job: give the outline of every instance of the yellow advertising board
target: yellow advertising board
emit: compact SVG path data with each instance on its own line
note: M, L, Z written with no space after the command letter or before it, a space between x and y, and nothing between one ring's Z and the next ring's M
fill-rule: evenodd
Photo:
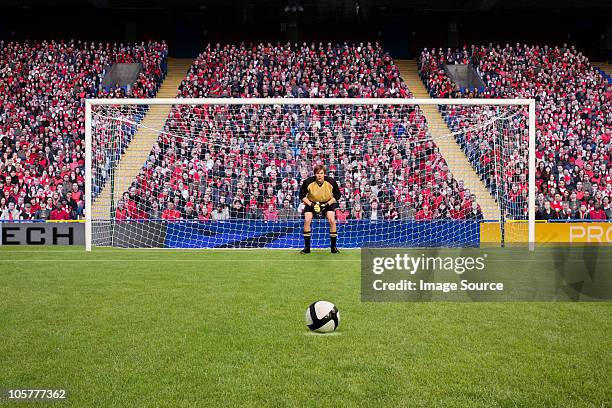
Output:
M612 243L612 223L556 223L536 222L536 243ZM528 231L526 222L507 222L505 225L505 232L506 242L510 243L523 242L528 242ZM480 227L481 239L481 243L495 243L500 242L500 227L499 223L482 223Z

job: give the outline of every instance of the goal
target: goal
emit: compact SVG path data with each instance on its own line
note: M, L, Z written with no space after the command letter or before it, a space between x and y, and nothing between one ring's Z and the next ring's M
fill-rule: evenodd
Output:
M325 164L328 174L338 181L342 195L337 212L339 247L385 246L389 247L476 246L486 243L535 243L535 101L527 99L212 99L156 99L91 99L86 101L86 250L96 246L143 248L298 248L302 246L302 208L298 194L301 181L312 174L314 164ZM312 247L328 246L328 228L325 220L313 221Z

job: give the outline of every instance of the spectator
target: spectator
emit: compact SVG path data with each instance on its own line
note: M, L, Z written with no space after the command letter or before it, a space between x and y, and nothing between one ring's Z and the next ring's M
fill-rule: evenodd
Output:
M551 209L556 213L558 213L562 211L564 206L564 204L561 198L561 194L558 193L554 195L554 199L550 205Z
M536 212L536 220L545 220L547 221L551 219L557 219L558 217L556 212L551 208L551 204L549 200L544 202L544 207Z
M451 219L449 210L447 208L444 202L441 202L434 214L434 219L439 220L447 220Z
M407 202L403 202L401 205L400 212L400 218L403 220L411 220L415 218L415 216L416 212L414 208L411 204Z
M585 203L582 203L579 208L579 210L575 213L574 218L574 219L585 220L590 219L589 212Z
M258 206L256 205L250 205L247 211L247 219L255 220L259 220L262 219L262 213Z
M380 210L379 209L379 204L378 202L375 198L370 204L370 212L368 218L368 219L373 220L381 220L384 218L383 217Z
M455 220L464 219L466 214L464 210L461 208L461 204L457 201L456 201L452 209L450 209L449 214L451 218L451 219Z
M467 219L476 220L481 220L484 218L481 210L477 203L474 200L471 204L471 206L470 211L466 214L465 218Z
M557 214L557 218L566 220L575 218L574 217L574 212L571 210L569 202L564 202L563 205L563 209L559 212Z
M20 218L21 212L17 209L15 204L13 201L9 201L9 202L6 209L2 211L0 215L0 219L5 220L11 222L15 221L20 220Z
M73 210L77 215L83 215L84 207L83 193L77 183L71 183L71 188L69 196L69 203Z
M140 196L136 196L134 201L135 203L135 208L131 216L132 220L145 220L149 218L149 215L147 211L147 205L146 198L141 198Z
M612 207L610 203L610 198L606 196L606 197L603 198L603 202L602 211L603 209L606 215L606 219L610 220L611 218L612 220Z
M229 212L226 206L222 204L220 204L212 211L211 215L211 219L215 221L226 220L230 219Z
M574 212L578 211L580 204L580 203L577 198L577 194L576 191L572 191L570 195L570 198L568 204L572 212Z
M297 213L293 207L291 207L290 202L288 199L284 199L283 202L283 207L279 210L278 217L281 221L293 220L298 218L298 214Z
M278 221L279 217L279 214L274 205L275 204L269 204L266 210L263 211L263 219L266 221Z
M129 219L127 210L124 205L124 201L120 199L117 203L117 207L115 211L115 220L118 221L124 221Z
M20 218L22 220L34 220L36 215L36 211L34 211L31 203L24 203L23 207L24 207L23 211L21 211Z
M385 213L385 219L388 220L396 220L400 218L399 213L392 202L389 202L387 209Z
M235 200L232 206L232 210L230 213L230 217L233 219L245 219L246 217L246 212L243 206L242 201L238 200Z
M339 223L346 223L349 218L350 220L351 216L351 215L349 211L346 207L346 201L342 200L339 203L339 207L336 211L336 221Z
M422 204L422 209L416 212L415 216L415 220L419 221L426 220L432 220L433 218L433 213L430 209L428 204Z
M175 204L173 201L169 201L168 200L167 207L162 213L162 219L168 221L176 221L181 219L182 217L180 211L176 209Z
M360 203L359 202L355 203L355 204L351 213L351 219L360 220L364 219L364 214Z
M44 204L36 213L35 218L38 220L46 220L50 219L51 213L54 209L53 200L50 196Z
M594 205L594 209L589 212L589 218L592 220L600 220L602 221L607 219L607 217L605 211L601 208L599 203L595 201Z
M148 218L152 220L157 220L162 219L163 214L160 210L157 200L152 200L150 205L150 209L148 212Z
M69 218L68 219L72 220L76 219L76 215L69 204L68 200L66 198L62 198L61 200L61 204L64 210L68 215Z
M193 205L186 205L185 209L185 213L183 218L186 220L191 220L191 221L199 219L198 218L196 212L195 213Z
M49 220L70 220L71 218L70 214L67 209L66 206L62 205L62 203L57 203L54 210L51 211L49 218Z

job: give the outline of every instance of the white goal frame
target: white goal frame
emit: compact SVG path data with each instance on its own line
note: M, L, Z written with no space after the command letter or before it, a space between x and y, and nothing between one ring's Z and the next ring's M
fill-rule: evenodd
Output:
M271 105L277 104L282 105L432 105L471 105L524 106L528 107L528 211L528 237L529 249L533 250L535 246L535 182L536 160L535 154L536 136L536 122L535 99L492 99L476 98L441 99L407 98L343 98L165 98L141 99L119 98L117 99L85 99L85 106L85 247L86 251L91 251L92 247L92 123L92 107L103 105L254 105L262 104Z

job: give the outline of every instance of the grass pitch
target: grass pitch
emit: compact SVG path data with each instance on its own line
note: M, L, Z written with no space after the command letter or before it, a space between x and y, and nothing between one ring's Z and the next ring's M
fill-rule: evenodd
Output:
M334 258L324 250L302 257L295 251L96 250L90 254L79 250L39 250L0 248L0 388L66 388L69 393L68 401L54 404L83 407L206 406L398 406L447 407L534 406L603 407L612 404L612 303L360 303L359 251L345 251ZM341 325L334 335L311 335L303 322L307 305L317 299L333 300L341 310Z

